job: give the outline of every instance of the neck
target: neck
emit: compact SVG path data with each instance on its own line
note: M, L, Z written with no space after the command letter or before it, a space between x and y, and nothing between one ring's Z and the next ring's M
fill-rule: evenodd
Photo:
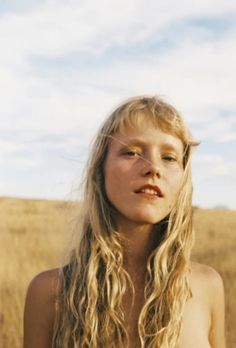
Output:
M141 273L146 271L146 267L148 258L154 249L159 245L161 237L161 229L159 226L147 224L138 224L130 222L125 224L119 223L119 231L125 239L123 243L124 257L124 264L127 270L133 273Z

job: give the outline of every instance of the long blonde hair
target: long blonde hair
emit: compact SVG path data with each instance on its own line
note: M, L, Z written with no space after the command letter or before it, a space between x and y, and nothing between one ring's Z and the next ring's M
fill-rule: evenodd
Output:
M139 317L138 329L141 348L175 348L179 338L182 322L182 317L184 305L191 294L188 278L190 255L193 244L192 213L192 190L190 160L193 141L190 133L176 109L158 97L141 96L130 99L114 110L101 127L93 145L87 168L87 174L84 187L83 208L83 220L79 232L79 240L72 250L69 261L61 270L58 297L57 315L54 328L53 347L100 348L127 347L128 337L122 305L122 299L128 287L132 288L133 297L135 293L132 281L124 266L122 243L122 237L116 229L114 221L115 211L107 198L104 186L104 173L103 169L111 135L123 127L130 126L134 127L148 117L156 127L179 138L184 146L183 164L184 168L184 179L175 203L169 215L162 221L156 224L162 231L162 239L150 255L147 261L147 270L144 294L145 301Z

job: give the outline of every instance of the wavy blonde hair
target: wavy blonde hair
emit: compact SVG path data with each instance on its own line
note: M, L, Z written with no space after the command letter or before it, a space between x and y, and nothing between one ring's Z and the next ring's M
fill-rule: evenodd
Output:
M129 338L125 325L124 313L122 307L122 298L129 286L132 290L133 300L135 293L134 287L130 277L124 266L122 242L123 238L115 227L115 210L107 198L104 186L104 165L111 135L126 126L137 127L148 118L154 126L179 138L184 146L183 160L184 178L175 203L167 217L155 225L156 229L161 227L162 238L150 255L147 261L147 269L144 294L145 301L139 316L138 327L140 346L144 348L175 348L179 338L182 322L182 317L184 305L191 294L188 278L190 255L193 244L192 213L192 190L190 160L192 147L194 143L190 133L176 109L158 97L141 96L130 99L114 110L101 127L95 140L87 168L87 173L84 187L83 208L83 219L80 229L77 233L80 237L70 255L69 262L60 270L60 284L58 293L57 312L54 330L53 347L99 348L128 347Z

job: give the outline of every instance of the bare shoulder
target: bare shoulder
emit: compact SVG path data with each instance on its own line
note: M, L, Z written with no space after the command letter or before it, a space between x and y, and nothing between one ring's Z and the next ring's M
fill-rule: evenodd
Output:
M209 334L209 339L212 348L225 348L225 303L224 286L222 278L220 274L213 268L209 266L195 262L191 262L191 284L193 292L205 300L208 306L210 312L211 318L211 326Z
M51 269L40 273L35 276L31 281L28 288L28 293L36 293L34 292L44 295L46 294L50 296L56 295L56 291L59 279L59 269L57 268L55 269Z
M27 291L25 303L24 316L24 348L33 347L50 347L51 343L53 327L55 316L56 301L59 279L59 269L51 269L35 276L30 283Z
M203 264L197 262L191 261L191 263L190 267L193 280L201 282L207 287L209 287L210 285L209 291L212 290L210 289L215 290L222 287L223 285L223 281L221 276L213 267Z
M29 302L35 305L45 305L49 306L48 309L53 309L54 305L57 295L59 280L59 269L52 269L40 273L35 276L31 281L28 287L26 298L26 304Z

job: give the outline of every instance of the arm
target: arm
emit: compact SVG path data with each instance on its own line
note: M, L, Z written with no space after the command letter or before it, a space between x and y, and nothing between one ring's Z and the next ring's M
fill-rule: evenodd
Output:
M225 308L224 291L224 287L222 279L219 274L215 271L213 271L211 277L212 300L212 320L210 333L209 340L212 348L226 348L225 335Z
M51 348L52 344L53 325L55 317L55 309L56 287L57 282L58 278L58 270L54 269L41 273L34 278L31 282L28 289L26 297L24 313L24 348Z

